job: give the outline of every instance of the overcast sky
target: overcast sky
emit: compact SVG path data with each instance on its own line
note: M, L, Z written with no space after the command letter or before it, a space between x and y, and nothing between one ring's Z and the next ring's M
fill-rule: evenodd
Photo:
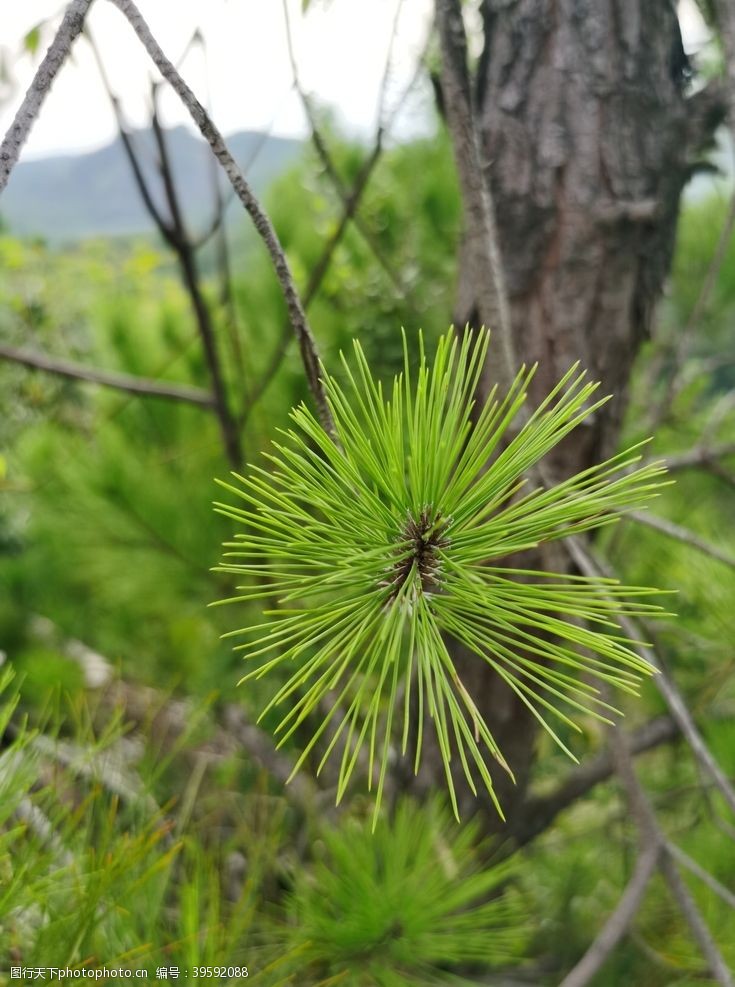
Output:
M200 98L206 94L208 72L213 113L221 130L268 129L277 134L301 135L306 132L300 103L291 86L292 77L286 46L282 0L139 0L139 7L167 55L176 61L197 27L202 30L210 54L206 71L201 51L191 53L181 71ZM313 0L307 17L301 15L301 0L288 0L300 74L306 89L336 109L344 125L353 133L369 134L375 125L378 94L399 0ZM63 67L24 151L24 157L97 147L109 141L116 133L111 111L88 46L83 38L76 43L73 62ZM113 89L123 96L127 117L138 126L146 120L145 105L152 69L146 55L118 10L100 0L93 5L88 24L101 50ZM0 42L13 75L13 93L0 109L0 133L5 131L31 78L36 62L27 53L18 58L26 32L45 19L51 18L40 48L44 51L64 6L62 0L0 0ZM433 0L404 0L400 7L388 96L395 99L412 74L427 33ZM166 123L189 122L172 93L163 102ZM398 125L401 130L420 125L420 99Z
M287 51L282 0L139 0L139 7L167 55L176 62L196 28L201 28L210 54L206 71L201 51L192 52L183 66L184 76L201 99L210 88L214 118L225 133L243 129L268 130L275 134L300 136L307 133L299 100L294 92ZM434 0L313 0L307 17L301 15L302 0L288 0L299 68L305 89L336 110L344 127L353 134L368 135L375 127L377 99L397 9L400 13L393 52L388 101L395 100L412 75L427 33ZM73 62L64 67L23 152L25 158L102 146L116 134L112 116L89 46L80 38L74 50ZM88 19L90 28L102 52L113 89L123 97L128 119L137 126L145 123L151 64L120 13L104 0L97 0ZM0 46L13 76L12 96L0 105L0 133L4 133L31 78L36 61L23 50L22 39L31 28L50 17L38 55L44 50L65 6L63 0L0 0ZM679 0L686 42L696 47L702 36L702 25L692 0ZM421 128L427 118L419 93L394 127L400 135ZM163 104L165 122L171 125L189 120L174 95L168 92ZM424 104L430 102L424 89Z

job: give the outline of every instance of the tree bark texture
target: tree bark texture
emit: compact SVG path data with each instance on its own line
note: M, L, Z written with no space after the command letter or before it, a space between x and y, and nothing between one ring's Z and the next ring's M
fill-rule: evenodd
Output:
M632 364L649 330L652 314L670 268L681 194L699 154L723 116L722 98L711 87L689 95L688 69L674 3L667 0L483 0L484 47L475 81L475 106L485 173L495 205L499 243L510 306L514 350L519 361L539 364L530 399L534 405L578 359L614 398L559 449L547 467L554 478L566 477L613 453L618 442ZM534 720L500 679L474 656L456 654L460 677L480 708L516 776L515 786L499 767L493 772L509 824L497 827L510 835L522 812L538 734ZM456 323L476 323L482 286L475 283L477 265L468 262L466 243L461 254ZM565 566L557 548L555 558L525 556L512 562L530 568ZM474 798L466 791L464 813L471 814ZM493 383L493 362L488 363L485 389Z

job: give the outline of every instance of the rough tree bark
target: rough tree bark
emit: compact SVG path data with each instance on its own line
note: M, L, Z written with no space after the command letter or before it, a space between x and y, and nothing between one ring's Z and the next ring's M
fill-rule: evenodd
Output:
M531 399L540 397L578 359L615 399L558 451L549 471L556 477L568 476L612 453L618 441L630 372L670 268L681 194L698 157L724 113L721 93L710 86L692 95L675 6L670 0L483 0L484 46L475 80L476 112L486 175L494 201L516 356L524 362L540 361ZM462 680L480 707L517 777L515 786L499 768L495 772L499 796L508 816L507 835L522 817L537 732L534 720L492 671L469 656L456 655ZM456 324L476 323L482 290L465 246L461 258ZM522 561L529 567L563 567L563 558L528 559ZM467 792L466 811L471 814L473 797Z

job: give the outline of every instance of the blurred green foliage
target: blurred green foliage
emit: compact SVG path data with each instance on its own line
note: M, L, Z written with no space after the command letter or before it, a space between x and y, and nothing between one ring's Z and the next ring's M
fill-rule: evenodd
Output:
M635 835L614 784L600 785L514 860L512 893L495 939L471 892L494 880L473 826L457 830L434 803L420 808L406 803L373 839L366 836L359 803L334 820L317 805L303 813L253 761L207 749L221 703L233 697L248 710L262 705L257 683L236 693L240 662L219 638L226 615L206 604L229 593L221 577L210 574L228 527L212 512L213 478L227 473L215 418L199 408L127 395L0 363L0 645L19 674L21 704L6 681L0 761L0 970L21 957L24 963L249 964L265 985L449 983L525 957L520 975L533 984L557 984L598 932L630 875ZM452 313L461 209L450 154L443 136L386 150L369 185L360 213L380 256L351 225L309 310L324 359L336 371L336 354L358 336L377 375L389 376L400 362L402 324L411 338L423 326L429 351ZM64 252L0 236L0 334L4 341L115 370L207 387L207 375L188 301L171 260L155 243L86 242ZM721 222L720 203L690 205L683 214L674 274L655 337L644 350L632 386L626 443L653 433L652 457L735 441L733 310L735 306L735 245L730 244L708 308L678 368L675 349L701 287ZM735 573L717 561L648 529L621 522L600 544L626 581L675 589L678 618L658 630L663 650L724 770L735 774L735 736L732 724ZM256 461L274 427L286 424L288 408L308 395L293 342L259 401L249 404L284 335L285 309L267 258L258 245L236 255L234 323L218 299L217 275L209 264L205 289L215 319L233 407L246 419L243 435L247 461ZM62 643L76 638L106 657L124 679L202 703L216 689L215 705L172 754L155 730L155 710L140 728L145 748L128 770L141 781L141 799L125 801L87 773L82 779L33 746L34 729L17 727L23 709L43 734L88 750L92 765L126 741L103 707L86 710L79 667ZM673 746L648 754L638 763L668 833L727 886L735 887L735 865L716 799L706 793L690 759ZM707 983L700 956L660 884L653 882L633 931L597 978L601 987ZM302 288L339 220L341 203L309 156L273 186L267 203ZM654 510L735 555L734 460L731 455L714 470L681 470ZM703 883L686 878L729 961L735 963L730 911ZM568 762L542 737L532 787L541 795L567 776ZM663 710L651 685L629 711L632 726ZM360 169L364 150L335 143L338 166L349 179ZM589 720L575 749L582 758L605 746L600 726ZM39 614L58 629L55 643L38 635ZM41 839L38 819L49 820L54 840ZM209 751L206 771L193 767L202 751Z

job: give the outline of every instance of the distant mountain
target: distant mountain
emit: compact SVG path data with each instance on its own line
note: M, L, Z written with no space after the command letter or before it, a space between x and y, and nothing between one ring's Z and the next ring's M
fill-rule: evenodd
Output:
M154 227L143 205L120 138L99 150L76 155L58 156L18 163L0 204L0 216L11 232L20 235L39 235L56 242L99 235L121 236L152 232ZM167 131L168 144L187 219L193 230L206 225L212 213L213 191L211 153L207 145L182 125ZM269 183L294 161L303 146L300 140L268 136L253 132L239 132L227 137L227 143L257 193L262 193ZM165 213L161 185L157 172L154 138L150 129L133 133L134 146L139 149L145 174L155 192L155 200ZM237 214L231 207L229 217Z

